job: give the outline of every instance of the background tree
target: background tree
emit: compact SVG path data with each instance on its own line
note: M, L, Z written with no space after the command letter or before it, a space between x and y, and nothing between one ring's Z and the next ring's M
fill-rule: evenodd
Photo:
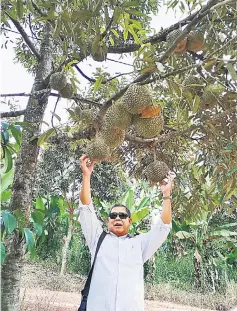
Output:
M50 95L58 98L53 113L53 118L57 116L56 112L59 96L68 97L76 101L82 110L89 104L97 107L96 122L86 129L76 127L70 134L74 140L83 139L92 139L101 127L105 113L112 104L122 97L131 83L151 84L157 102L156 109L162 108L165 122L165 127L159 136L145 139L137 136L132 128L127 132L124 142L119 148L121 162L139 177L148 157L165 159L179 176L175 199L175 214L184 215L192 203L201 211L203 204L208 208L213 208L213 202L201 187L205 183L209 183L222 194L220 203L224 208L233 209L236 191L236 91L236 12L235 1L225 1L213 0L197 3L169 1L167 9L180 9L186 16L183 20L153 35L149 30L149 13L157 13L158 1L83 1L71 2L29 1L25 2L18 0L9 3L5 1L1 3L2 29L6 32L14 28L22 37L16 44L17 57L29 71L34 72L35 78L31 93L22 95L30 97L26 109L20 112L2 113L2 117L13 116L24 114L24 123L22 135L22 144L16 164L10 207L11 212L18 210L24 213L24 224L28 226L35 181L35 175L40 145L58 130L54 126L40 135L44 112ZM109 97L99 97L94 100L82 97L76 75L77 71L92 84L95 93L102 88L106 89L109 81L102 70L94 81L80 70L80 63L90 56L97 61L109 59L110 53L122 54L131 53L134 61L129 83L111 96L111 92L102 92ZM16 231L6 241L6 259L2 269L2 308L7 311L19 310L19 295L23 250L21 232ZM58 93L51 92L52 84L50 77L61 70L67 74L67 89ZM194 47L190 38L186 41L185 37L194 29L200 31L205 44L200 39ZM174 38L172 30L181 30ZM187 81L187 77L194 77L199 80ZM194 171L198 172L198 176L193 176ZM200 201L199 190L203 193ZM29 30L32 34L33 38L28 35ZM196 164L194 169L191 164Z

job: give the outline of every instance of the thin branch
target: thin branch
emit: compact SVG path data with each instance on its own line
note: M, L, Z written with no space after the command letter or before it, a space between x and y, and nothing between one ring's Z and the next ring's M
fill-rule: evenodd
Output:
M96 79L91 78L86 75L78 66L76 63L75 65L73 65L81 75L85 78L90 82L95 83L96 81ZM133 70L132 72L124 73L119 74L106 80L104 80L100 83L102 84L106 84L111 81L121 76L134 73Z
M110 61L118 63L129 66L134 67L132 66L134 65L130 64L116 60L108 58L106 58L106 61Z
M32 5L37 12L43 17L47 17L47 13L46 15L37 5L34 1L30 1L32 2Z
M102 40L104 38L105 38L109 31L113 23L114 19L114 12L105 30L101 35Z
M35 96L44 93L46 93L51 90L49 89L43 89L43 90L31 93L14 93L4 94L0 94L0 97L24 97ZM72 97L72 100L79 101L90 104L98 106L100 106L103 105L98 102L86 99L82 97L78 94L77 94ZM58 97L58 93L54 93L52 92L48 95L54 97Z
M225 1L218 3L214 6L211 8L211 12L212 11L221 6L223 6L231 2L233 2L233 0L225 0Z
M18 32L4 27L1 27L1 30L3 30L17 34L21 36L22 35ZM30 38L35 39L40 41L42 39L38 38L35 38L31 36L27 36Z
M17 117L25 114L25 109L23 110L16 111L4 112L0 112L0 117L3 118Z
M39 61L40 59L40 55L36 49L33 43L29 38L29 37L23 28L20 24L19 22L14 19L6 12L5 13L10 19L13 23L21 35L28 46L32 52L36 57Z
M54 125L54 119L55 113L58 103L60 99L60 95L59 94L55 104L54 109L52 113L51 122L52 126L54 129L57 135L57 131Z

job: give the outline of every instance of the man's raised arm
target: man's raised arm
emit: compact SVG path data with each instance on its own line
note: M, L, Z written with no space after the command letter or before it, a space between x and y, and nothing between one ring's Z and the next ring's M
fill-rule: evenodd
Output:
M91 162L88 166L88 157L84 154L80 159L80 165L82 172L82 186L80 194L80 200L82 204L80 208L80 221L83 233L85 237L86 241L92 255L94 253L96 244L103 229L100 222L97 217L92 203L91 194L91 188L90 184L91 176L93 170L94 162Z
M172 179L171 175L169 173L168 178L168 183L161 186L161 190L163 194L163 200L162 211L160 216L158 220L147 233L143 233L135 237L141 240L141 244L143 256L143 262L146 262L158 249L166 239L169 233L171 226L171 203L170 199L171 199Z

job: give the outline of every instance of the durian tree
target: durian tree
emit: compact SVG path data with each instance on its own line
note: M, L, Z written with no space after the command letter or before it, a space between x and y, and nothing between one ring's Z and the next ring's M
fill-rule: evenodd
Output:
M15 165L15 172L10 207L11 211L19 210L25 214L25 226L28 226L40 144L53 134L57 137L58 131L52 121L52 128L41 135L41 130L44 113L50 96L56 97L57 101L53 113L53 118L61 98L69 98L71 104L68 136L64 138L69 144L78 142L82 139L88 141L86 152L91 158L101 161L120 161L122 166L137 178L147 178L152 184L164 178L164 171L160 169L167 167L177 173L176 188L174 192L174 215L185 215L191 206L197 206L194 213L202 213L202 207L213 210L217 205L228 209L235 208L236 200L237 145L236 138L237 125L236 118L237 95L236 90L236 76L237 14L236 1L225 0L193 1L169 1L165 4L158 0L149 1L86 0L80 1L30 1L14 0L9 2L5 0L1 3L1 28L3 35L7 36L8 31L16 31L21 37L15 44L16 58L35 76L31 93L9 94L12 96L29 96L26 110L2 113L2 118L24 115L24 125L21 149ZM6 259L2 269L2 310L19 310L19 294L24 242L21 237L21 232L15 232L6 242ZM114 77L110 77L102 70L95 80L80 69L80 64L92 58L99 66L114 58L112 54L119 54L123 62L127 54L132 57L132 73L121 72ZM161 28L156 31L150 30L150 15L155 14L159 20L159 5L166 5L168 10L180 10L185 17L168 28ZM79 79L86 79L94 92L85 97L78 83ZM222 195L218 203L202 186L206 182ZM152 166L158 177L154 181L152 171ZM82 111L93 107L93 113ZM5 98L8 94L1 94ZM156 164L163 161L163 165Z

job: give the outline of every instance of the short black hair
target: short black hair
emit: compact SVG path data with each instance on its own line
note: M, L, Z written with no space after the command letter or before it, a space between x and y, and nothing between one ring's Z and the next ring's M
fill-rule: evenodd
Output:
M130 219L131 215L131 213L129 209L127 208L128 207L122 204L116 204L114 205L110 208L109 214L110 214L113 208L116 207L124 207L125 208L127 213Z

